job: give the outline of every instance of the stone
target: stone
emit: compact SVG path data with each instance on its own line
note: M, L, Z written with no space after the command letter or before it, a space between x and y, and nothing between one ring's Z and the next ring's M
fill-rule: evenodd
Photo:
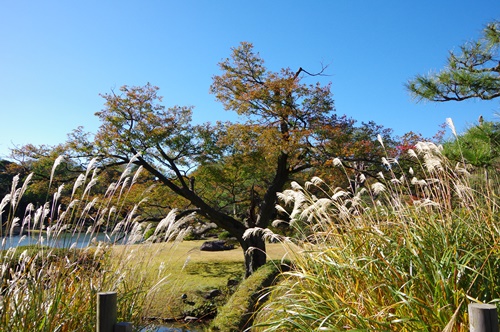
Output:
M205 299L209 300L221 295L223 293L218 289L214 289L207 292L204 296Z
M239 283L239 281L234 279L229 279L227 282L227 286L230 287L234 287L238 285Z
M232 244L227 243L227 241L223 240L215 240L213 241L205 241L200 248L201 251L221 251L234 249L234 245Z

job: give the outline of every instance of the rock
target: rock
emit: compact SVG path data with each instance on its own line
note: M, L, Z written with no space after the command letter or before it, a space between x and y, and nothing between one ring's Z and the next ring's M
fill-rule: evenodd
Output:
M209 300L214 298L222 294L222 292L218 289L215 289L211 290L206 294L204 296L205 299Z
M238 285L239 283L239 281L234 279L229 279L227 282L227 287L234 287Z
M200 248L201 251L221 251L234 249L234 245L232 244L228 244L227 241L223 240L216 240L214 241L205 241Z

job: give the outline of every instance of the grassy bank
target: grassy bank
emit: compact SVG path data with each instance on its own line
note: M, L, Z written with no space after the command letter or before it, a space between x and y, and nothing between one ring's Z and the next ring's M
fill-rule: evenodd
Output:
M235 293L230 297L223 307L219 310L216 318L210 323L209 331L242 331L250 327L255 316L259 309L265 302L267 297L265 295L267 288L278 281L282 271L289 271L289 263L283 265L281 260L278 260L269 262L260 268L248 278L242 281Z
M243 255L241 249L237 248L232 250L215 252L201 251L200 247L203 241L183 241L175 243L163 243L140 245L117 246L113 247L112 256L119 262L124 262L123 257L129 257L124 268L136 266L139 262L148 261L148 265L144 272L148 275L141 278L154 279L159 271L167 277L161 287L161 291L157 291L153 301L149 305L145 314L147 317L170 318L182 317L186 315L197 316L207 314L217 306L222 305L234 289L228 285L228 280L241 281L244 274ZM285 248L279 244L268 244L267 248L269 259L282 259L286 254ZM220 290L220 295L210 299L206 299L212 290Z

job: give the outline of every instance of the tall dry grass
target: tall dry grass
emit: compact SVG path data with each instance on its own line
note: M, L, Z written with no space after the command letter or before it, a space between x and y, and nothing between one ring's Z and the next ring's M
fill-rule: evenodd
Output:
M54 171L62 160L58 157L53 167L48 190L55 191L48 201L39 208L30 203L20 219L18 209L20 200L30 184L31 174L20 184L18 175L13 180L11 192L2 199L0 206L0 217L3 225L2 244L0 255L0 331L95 331L96 297L99 292L116 291L118 295L118 320L133 322L137 328L142 325L141 317L147 316L147 310L168 279L168 265L162 264L151 272L151 258L144 254L157 255L151 250L139 250L132 244L141 243L142 248L152 244L143 242L143 235L149 228L138 222L137 208L147 199L147 191L131 211L124 211L125 202L142 169L134 169L132 164L127 165L120 179L110 185L104 195L94 195L91 190L99 182L95 159L90 163L86 171L79 176L72 187L69 204L60 204L64 186L51 190ZM188 218L176 220L174 210L156 228L153 237L173 241L184 236L179 226ZM27 236L33 237L35 243L29 246L18 246L15 235L18 231L22 235L20 242ZM83 239L90 244L82 247L76 243ZM104 241L97 240L104 236Z
M387 172L379 174L379 181L369 183L354 195L340 188L333 188L318 178L314 178L303 187L295 183L280 196L281 204L278 208L282 213L288 213L291 225L301 236L301 241L280 237L267 230L253 230L282 241L283 245L298 244L302 249L293 256L293 271L284 274L284 280L269 290L269 302L259 311L253 331L468 331L467 305L472 302L498 303L500 296L500 183L498 173L486 180L479 170L473 171L461 163L453 165L442 154L441 148L431 143L419 143L414 150L407 151L415 164L405 169L395 160L384 158ZM342 161L336 160L337 167L343 167Z

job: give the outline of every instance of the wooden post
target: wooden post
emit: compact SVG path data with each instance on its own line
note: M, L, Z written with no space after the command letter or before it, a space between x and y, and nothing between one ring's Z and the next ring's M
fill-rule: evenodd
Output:
M104 292L97 294L97 317L96 332L113 332L116 323L117 317L117 292Z
M468 305L468 309L470 325L470 332L499 332L499 328L498 317L497 309L495 305L487 304L476 303L472 303Z

